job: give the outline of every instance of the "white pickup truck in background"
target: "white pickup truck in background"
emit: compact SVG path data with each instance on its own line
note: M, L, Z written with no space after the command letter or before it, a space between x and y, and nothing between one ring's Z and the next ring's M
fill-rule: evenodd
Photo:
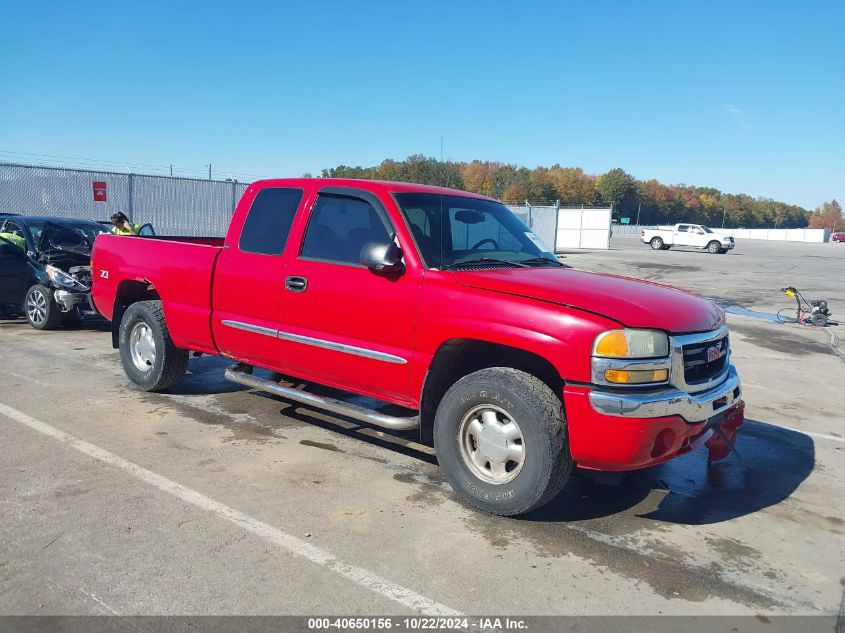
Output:
M673 226L662 226L651 229L642 229L641 234L641 241L650 245L653 250L666 250L673 246L691 247L707 251L714 254L727 252L735 247L735 243L733 237L716 233L707 226L692 224L677 224Z

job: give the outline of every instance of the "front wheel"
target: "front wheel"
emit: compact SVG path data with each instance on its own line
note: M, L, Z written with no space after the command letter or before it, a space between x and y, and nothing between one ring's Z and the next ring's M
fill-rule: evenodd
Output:
M564 486L573 467L573 461L568 448L565 419L562 402L548 386L536 377L516 369L497 367L478 371L462 378L449 389L439 404L434 420L434 444L439 463L453 489L472 505L497 515L510 516L522 514L541 507L553 499Z
M712 241L708 243L707 248L708 252L712 254L718 254L723 249L720 243L716 241Z
M178 348L173 344L165 320L161 301L142 301L131 305L122 316L119 331L119 346L122 365L127 376L137 386L144 391L157 392L171 388L180 381L187 368L188 351Z
M38 284L31 287L27 293L24 303L25 311L28 320L32 327L39 330L48 330L57 328L60 324L62 315L53 297L53 290L45 286Z

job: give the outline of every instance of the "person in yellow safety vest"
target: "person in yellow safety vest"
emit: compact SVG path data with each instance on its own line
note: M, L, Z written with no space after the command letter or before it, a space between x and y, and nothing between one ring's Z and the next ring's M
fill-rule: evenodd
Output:
M127 216L122 212L116 212L109 218L113 226L111 232L116 235L137 235L140 230L140 226L136 224L132 224Z
M2 232L4 233L0 233L0 237L9 242L20 248L23 252L27 251L26 241L22 236L15 234Z

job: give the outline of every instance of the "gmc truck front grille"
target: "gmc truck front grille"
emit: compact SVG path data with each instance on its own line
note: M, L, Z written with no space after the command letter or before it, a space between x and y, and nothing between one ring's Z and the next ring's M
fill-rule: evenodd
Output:
M729 344L728 335L720 339L702 343L688 344L683 347L683 357L684 379L687 384L692 385L709 381L724 371L728 358Z

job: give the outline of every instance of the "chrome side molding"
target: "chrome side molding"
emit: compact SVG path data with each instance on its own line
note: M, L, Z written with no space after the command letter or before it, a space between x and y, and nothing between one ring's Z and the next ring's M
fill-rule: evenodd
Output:
M233 320L220 320L223 325L237 329L303 344L372 359L395 364L407 364L407 359L392 354L312 337L290 333L274 329L242 322Z
M226 326L241 330L264 335L276 338L278 334L278 331L273 329L233 320L221 320L221 323Z
M400 417L387 415L367 408L301 390L283 386L275 382L250 374L251 367L240 364L236 364L227 368L224 375L227 380L253 388L274 393L285 398L338 414L343 415L377 426L393 430L408 430L418 428L420 424L419 415L408 417Z

